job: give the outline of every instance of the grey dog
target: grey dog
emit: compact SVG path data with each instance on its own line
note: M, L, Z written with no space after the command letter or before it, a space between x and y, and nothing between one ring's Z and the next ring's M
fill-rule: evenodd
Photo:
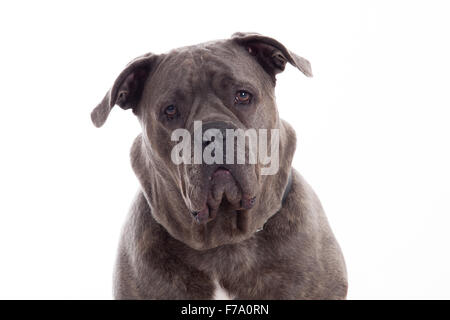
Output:
M310 62L293 53L277 40L255 33L236 33L230 38L176 49L164 54L146 54L131 61L120 74L104 98L91 114L92 121L98 128L104 124L113 106L117 104L123 109L131 109L141 124L142 132L135 140L131 149L132 167L140 183L140 189L133 203L120 240L114 280L114 297L120 299L345 299L347 292L347 277L345 264L341 250L332 232L317 196L300 174L291 166L296 144L296 137L293 128L278 116L274 92L277 74L284 70L287 62L308 76L312 76ZM195 120L201 120L205 128L232 129L279 129L279 171L272 175L261 175L261 164L176 164L171 161L171 151L175 143L170 136L174 129L181 128L192 131Z

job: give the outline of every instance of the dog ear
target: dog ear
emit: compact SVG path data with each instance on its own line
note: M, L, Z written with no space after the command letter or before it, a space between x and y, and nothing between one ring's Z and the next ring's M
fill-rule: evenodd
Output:
M272 38L261 35L257 33L245 33L237 32L232 35L232 39L240 45L244 46L251 55L255 56L257 60L262 66L272 77L275 81L275 74L282 72L285 68L286 62L290 63L304 73L307 77L312 77L312 73L311 66L309 61L289 51L283 44Z
M115 104L119 105L122 109L132 109L135 114L136 112L136 108L140 100L145 82L149 75L149 74L156 62L157 55L148 53L131 61L119 75L115 81L112 87L106 94L102 101L98 104L91 114L92 121L96 127L101 127L105 122L111 110Z

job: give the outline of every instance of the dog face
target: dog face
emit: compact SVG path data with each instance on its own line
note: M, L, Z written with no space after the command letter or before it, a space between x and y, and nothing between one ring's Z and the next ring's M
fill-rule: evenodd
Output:
M256 216L263 208L268 211L276 209L283 187L294 149L289 144L289 134L279 120L274 95L275 75L283 70L288 61L308 76L312 76L308 61L290 52L276 40L256 34L237 33L230 39L181 48L162 55L147 54L132 61L119 76L103 100L92 112L92 120L96 126L101 126L105 121L112 107L117 104L124 109L132 109L142 125L142 136L132 150L133 166L146 194L154 216L172 235L196 248L212 247L247 237L263 220L268 218L267 214ZM281 148L279 155L283 162L282 179L278 173L271 176L260 175L264 166L259 163L237 163L238 153L248 160L254 152L248 144L240 145L228 132L248 132L249 128L258 133L260 129L267 130L267 141L272 141L272 129L280 129ZM185 137L193 147L183 151L184 163L171 162L178 141L173 141L173 133L181 129L188 133ZM198 160L198 150L202 156L207 150L218 161L207 163ZM233 146L225 150L211 147L218 136L222 137L223 146ZM210 132L218 134L213 138L207 139ZM271 188L276 188L277 192L269 196Z

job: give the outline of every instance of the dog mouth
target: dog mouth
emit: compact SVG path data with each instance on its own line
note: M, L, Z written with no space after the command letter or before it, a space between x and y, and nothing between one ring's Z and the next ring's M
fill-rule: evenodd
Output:
M210 175L208 180L209 182L207 189L208 194L207 199L201 210L191 212L196 222L200 224L205 224L215 218L219 212L233 212L238 215L242 214L243 211L251 209L254 205L256 201L256 196L247 194L242 191L237 181L230 170L224 167L219 167Z

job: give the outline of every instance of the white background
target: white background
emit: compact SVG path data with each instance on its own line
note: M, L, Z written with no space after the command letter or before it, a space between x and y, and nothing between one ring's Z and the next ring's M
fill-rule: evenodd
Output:
M291 50L311 60L314 78L309 79L291 67L278 76L277 97L280 114L297 130L298 142L294 164L318 193L347 261L350 299L450 298L450 217L450 154L449 149L450 123L450 6L444 1L334 1L286 2L278 1L230 1L86 2L3 2L0 6L0 94L0 298L111 298L112 273L120 230L138 185L129 163L129 149L140 128L132 113L116 107L104 127L96 130L90 121L89 113L101 99L125 64L134 57L147 52L161 53L176 47L228 37L235 31L254 31L277 38Z

